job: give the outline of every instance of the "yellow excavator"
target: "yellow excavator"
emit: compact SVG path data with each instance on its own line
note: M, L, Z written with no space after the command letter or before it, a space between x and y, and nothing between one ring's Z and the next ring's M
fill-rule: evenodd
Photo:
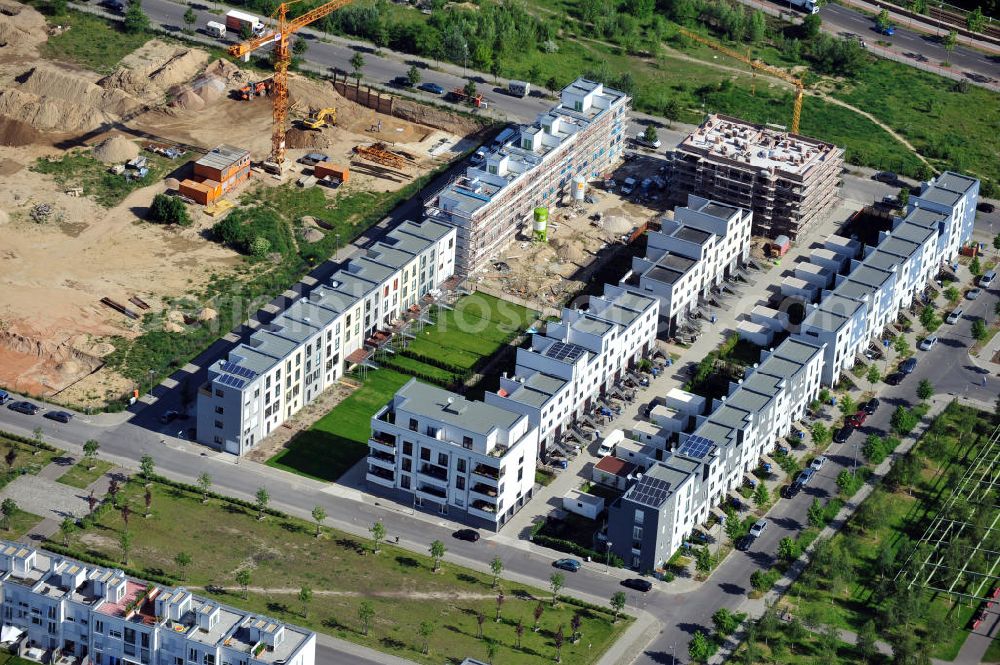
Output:
M309 129L320 129L325 126L332 126L336 125L336 108L323 108L318 111L315 116L308 117L302 120L303 125Z

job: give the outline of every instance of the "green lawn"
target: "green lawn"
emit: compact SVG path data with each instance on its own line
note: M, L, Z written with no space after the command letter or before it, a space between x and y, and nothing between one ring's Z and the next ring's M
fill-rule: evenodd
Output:
M627 625L627 620L612 626L610 615L562 602L554 609L545 602L540 632L531 631L533 609L550 595L542 590L503 580L502 622L494 622L497 603L491 577L446 562L436 574L428 557L384 544L380 555L371 553L370 543L341 532L324 529L324 538L316 539L313 524L301 520L270 517L258 522L255 511L214 500L202 505L199 495L153 482L151 518L130 520L129 529L133 541L128 564L135 569L178 577L179 571L174 559L183 549L193 558L181 582L193 590L212 584L228 589L218 596L222 601L423 663L457 662L470 655L485 657L484 643L477 639L477 613L485 614L484 635L499 642L500 650L495 662L516 665L543 665L554 660L553 634L561 624L568 637L573 614L581 615L583 639L573 645L568 639L562 651L563 662L585 665L595 662ZM71 536L70 547L113 564L121 561L119 534L123 527L120 511L104 511L97 523ZM144 487L137 481L125 486L122 496L139 516L144 510ZM369 636L362 633L357 610L365 599L373 604L376 613ZM429 656L422 654L418 626L423 621L433 622ZM237 570L250 569L250 596L244 600L234 579ZM513 648L516 620L522 620L526 628L521 649ZM314 592L306 612L296 595L304 585Z
M7 438L0 432L0 465L3 470L0 474L0 487L4 486L20 475L24 474L37 475L40 470L62 455L62 451L50 451L37 449L28 444ZM13 448L14 454L13 464L8 464L8 456Z
M147 42L151 36L147 34L129 34L120 29L120 23L107 21L97 16L70 10L64 16L50 17L50 23L70 28L56 36L49 38L43 46L42 55L48 58L79 64L102 74L111 74L124 57Z
M870 619L879 620L886 608L885 594L880 591L895 575L945 498L950 494L950 487L963 472L981 443L997 423L987 414L953 404L941 415L929 434L924 435L916 448L916 453L922 464L922 470L913 486L892 492L883 485L877 488L859 510L859 514L869 511L873 517L860 523L857 513L848 525L831 539L831 545L844 555L844 560L852 571L846 581L810 580L807 574L794 584L787 600L798 617L811 617L820 623L856 631ZM943 594L926 593L926 610L915 629L918 635L926 635L928 626L945 626L949 628L933 646L932 656L946 660L954 659L966 637L968 621L975 608L967 605L953 605L951 598ZM956 592L968 591L963 583L956 586ZM890 552L895 554L886 564L881 563Z
M270 466L321 480L333 482L358 461L367 455L371 416L388 401L397 390L411 378L387 368L369 372L363 385L307 430L294 437L287 448L267 461Z
M9 520L7 528L0 527L0 538L7 540L16 540L23 536L43 519L41 516L19 509Z
M109 166L95 159L87 152L79 150L73 150L54 161L47 158L40 158L31 169L37 172L52 175L57 183L63 187L82 187L84 195L93 198L97 203L109 208L117 205L134 191L160 181L171 171L178 168L186 161L183 155L174 161L162 156L144 152L143 156L147 157L149 170L144 178L130 180L109 171Z
M285 449L267 461L268 465L324 481L333 481L367 454L367 443L370 432L370 419L410 377L408 371L418 378L448 385L460 379L458 374L406 355L397 354L386 357L391 367L370 371L362 386L306 431L295 436ZM537 317L535 311L477 292L458 299L453 310L437 309L434 325L427 326L408 344L407 352L443 361L465 370L470 369L483 358L491 355Z
M993 663L1000 662L1000 638L994 638L991 642L984 656L984 663Z
M107 473L114 466L109 462L102 460L95 460L91 462L86 460L82 460L76 464L64 474L58 478L58 482L74 487L82 489L86 488L92 483Z

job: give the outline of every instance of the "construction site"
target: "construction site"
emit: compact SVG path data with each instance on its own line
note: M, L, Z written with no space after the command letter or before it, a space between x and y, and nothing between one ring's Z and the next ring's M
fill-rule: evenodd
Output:
M246 263L235 251L211 240L210 227L246 202L258 188L291 187L291 192L319 187L332 210L339 199L357 192L391 193L465 152L480 125L464 116L397 100L391 116L347 99L329 82L286 73L283 169L278 177L262 168L274 158L274 75L241 68L228 59L213 59L207 51L154 38L121 60L113 73L104 76L74 64L44 59L41 48L60 32L29 6L5 0L0 5L0 178L0 232L5 237L0 256L0 386L72 405L98 407L139 387L105 366L119 338L132 338L154 329L177 333L217 316L209 304L188 303L182 314L177 303L197 297L209 282L225 275L247 275L263 267ZM180 196L193 223L187 226L143 222L156 194ZM296 242L313 242L325 235L321 224ZM221 334L235 322L223 322Z

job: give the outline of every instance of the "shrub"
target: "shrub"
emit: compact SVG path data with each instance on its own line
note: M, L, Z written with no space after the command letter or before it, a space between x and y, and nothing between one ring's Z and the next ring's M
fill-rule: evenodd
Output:
M276 252L284 256L290 255L294 250L294 244L290 227L276 212L266 208L246 208L235 211L212 227L212 232L216 238L243 254L260 258L270 252Z
M150 206L148 213L148 217L151 221L168 224L178 224L183 226L187 226L191 224L191 220L189 216L185 205L181 199L163 194L157 194L154 198Z

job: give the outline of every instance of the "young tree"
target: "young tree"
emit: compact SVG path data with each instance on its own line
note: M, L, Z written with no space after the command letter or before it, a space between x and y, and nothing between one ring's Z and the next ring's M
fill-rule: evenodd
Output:
M779 541L778 550L778 554L779 558L788 562L791 562L797 559L801 553L801 547L795 539L788 537L784 537Z
M748 33L749 41L754 44L759 44L766 38L767 30L766 17L763 11L757 9L750 13L749 35ZM809 37L816 36L807 34L813 30L813 26L811 22L803 21L803 27L804 31ZM819 26L817 21L814 29L818 32Z
M882 9L876 18L876 24L880 32L884 32L888 28L891 26L891 19L888 10Z
M313 597L313 591L307 586L303 586L298 593L298 599L303 608L302 615L304 618L308 618L308 613L309 605Z
M122 505L120 510L124 528L127 532L129 525L129 521L131 513L131 509L127 503Z
M42 427L38 426L33 431L33 442L34 448L33 455L37 455L40 453L42 445L44 444L44 435Z
M356 52L349 61L352 68L352 75L359 83L362 76L362 70L365 64L365 58L360 52Z
M556 649L556 662L559 663L561 662L561 650L565 640L565 638L563 630L563 626L560 624L554 636L554 642Z
M618 618L625 606L627 599L627 597L625 593L621 591L617 591L612 596L610 600L610 605L614 612L614 618L613 623L617 623Z
M559 84L555 76L550 76L544 84L549 93L554 95L560 88ZM1000 238L1000 234L996 237ZM1000 249L1000 247L997 248Z
M248 598L248 589L251 582L251 574L249 569L243 568L236 573L235 579L241 588L242 596L244 600Z
M948 301L952 304L957 303L961 297L959 290L954 286L951 285L944 289L943 293Z
M191 7L188 7L183 16L183 20L189 29L197 22L197 17L195 13Z
M151 455L145 454L140 458L140 472L145 480L149 481L153 476L155 469L155 462Z
M296 56L300 58L307 52L309 45L307 41L300 36L294 40L292 44L292 53Z
M763 508L769 503L770 499L769 492L764 482L762 481L758 483L758 484L753 493L753 498L755 505L759 508Z
M8 471L13 470L18 454L17 449L12 445L8 450L4 458Z
M504 570L504 565L499 556L495 556L490 562L490 566L493 577L492 588L497 588L502 574Z
M87 498L89 513L87 514L92 514L98 501L92 489Z
M429 550L434 562L433 567L433 571L436 572L439 570L441 561L446 553L446 549L444 544L442 541L435 539L430 545Z
M407 72L407 78L411 87L419 84L422 78L420 70L415 66L411 66Z
M206 472L202 472L197 479L197 484L202 493L202 503L208 503L208 496L212 483L212 476Z
M726 636L733 634L738 629L740 624L745 617L742 615L736 614L725 608L719 608L712 616L712 620L719 635Z
M315 537L320 538L322 523L327 517L327 511L321 506L317 505L312 510L311 515L316 525Z
M498 652L499 648L497 642L492 639L487 639L485 642L485 650L488 664L493 665L493 660L496 656Z
M533 632L538 632L539 628L539 623L544 611L544 607L542 601L539 601L535 608L533 612L533 617L534 621L533 628Z
M903 186L899 191L897 198L899 208L905 210L909 202L910 190L908 186Z
M946 36L942 38L942 44L945 49L949 52L953 51L957 44L957 33L955 30L951 30Z
M523 621L519 618L517 623L515 626L516 646L517 650L521 648L521 643L524 631Z
M71 516L67 516L62 521L59 528L62 538L64 546L68 546L69 538L75 533L78 528L78 526L75 518Z
M908 342L904 335L900 335L893 341L893 348L898 355L902 356L906 356L910 354L911 350Z
M922 400L930 399L934 394L934 388L932 383L927 379L923 379L918 383L917 394L918 398Z
M581 638L580 631L582 621L580 613L576 612L571 619L570 623L571 633L571 642L575 643Z
M900 404L895 410L891 418L891 426L896 433L903 435L910 433L917 426L918 419L914 413Z
M695 548L696 570L701 573L706 574L712 571L712 559L710 551L707 547Z
M361 602L358 611L358 616L361 621L364 635L366 636L369 634L370 624L375 616L375 609L371 602L366 600Z
M146 32L149 28L150 23L148 17L142 9L140 0L130 0L126 9L123 26L126 33L135 34Z
M495 622L499 623L501 620L502 607L505 600L505 595L501 590L496 597L496 607Z
M819 14L808 14L803 20L801 26L802 38L807 40L815 38L819 34L822 24L822 20Z
M181 551L174 558L174 562L180 569L180 579L186 579L186 571L188 567L192 563L192 559L191 555L185 552Z
M829 429L821 422L816 422L810 427L813 442L817 445L822 445L830 441L832 435L831 434Z
M463 87L463 91L466 96L470 98L475 97L477 91L477 87L475 81L469 80Z
M380 554L381 543L386 539L386 530L384 525L381 521L377 521L370 527L369 532L373 541L373 554Z
M988 335L988 328L982 318L976 318L972 324L971 331L972 337L978 341L984 341Z
M429 652L429 640L433 633L436 625L430 621L422 621L419 625L418 631L422 639L422 653L426 656Z
M814 498L808 510L807 516L809 524L820 529L826 525L826 518L823 506L817 498Z
M725 532L731 543L735 545L736 541L744 534L743 526L733 510L731 515L728 511L727 513L724 526Z
M127 530L123 530L119 535L119 543L122 554L122 564L127 567L129 564L129 554L133 538L132 534Z
M119 490L120 489L118 483L117 479L112 478L109 483L107 494L111 497L112 506L117 507L117 502Z
M556 572L551 575L549 580L552 593L552 605L555 606L558 599L558 593L565 585L565 576L561 573Z
M878 632L874 621L869 619L857 633L856 647L863 663L867 663L876 657L879 653L877 645L878 637Z
M101 443L94 439L88 439L83 446L84 457L88 464L88 470L92 470L95 465L95 460Z
M9 497L4 499L0 505L0 513L2 513L2 518L0 518L0 522L4 530L8 530L10 527L10 521L18 512L18 506L14 499Z
M688 646L689 656L692 661L700 663L705 663L714 654L717 649L716 643L708 637L704 631L699 630L693 636Z
M840 399L838 406L842 414L847 415L853 415L857 410L857 402L848 394L844 394Z
M875 385L881 380L881 372L875 364L871 364L868 368L866 372L866 378L869 383L871 388L874 389Z
M652 124L648 124L643 133L643 138L645 142L651 145L655 143L658 139L658 134L656 128Z
M260 487L257 491L255 497L255 503L258 510L258 520L264 520L265 512L270 501L270 497L268 492L265 487Z
M982 266L979 260L979 256L974 256L970 262L969 268L971 273L975 276L979 276L982 272Z

